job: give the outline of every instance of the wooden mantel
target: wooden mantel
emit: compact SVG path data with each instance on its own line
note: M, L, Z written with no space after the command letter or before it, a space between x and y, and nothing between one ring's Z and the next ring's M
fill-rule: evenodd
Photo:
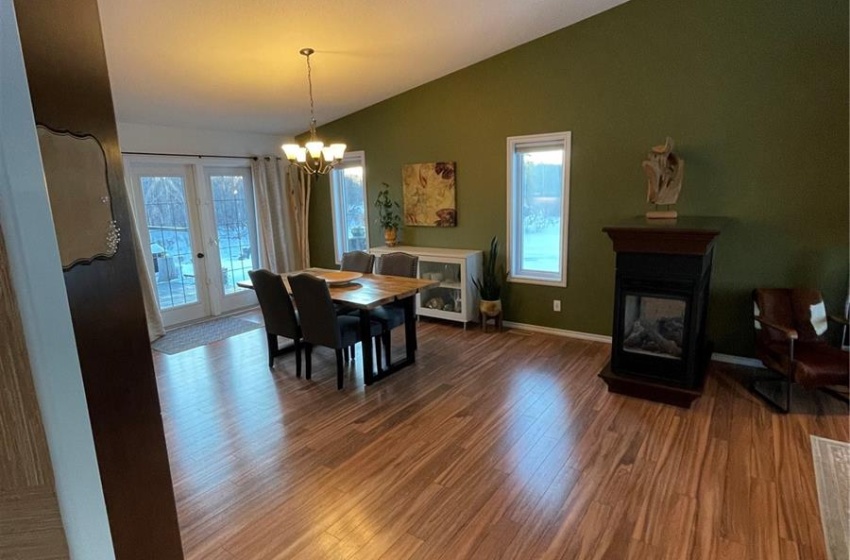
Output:
M618 224L604 227L603 231L613 240L613 248L616 253L655 253L685 255L702 255L707 254L721 230L723 218L703 217L680 217L676 219L650 219L640 217L627 220Z

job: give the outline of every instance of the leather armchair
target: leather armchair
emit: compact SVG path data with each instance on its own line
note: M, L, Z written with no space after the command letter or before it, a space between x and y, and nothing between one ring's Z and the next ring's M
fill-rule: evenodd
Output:
M781 411L788 412L790 408L791 385L796 384L806 389L820 389L847 402L847 395L830 388L837 385L847 386L850 375L850 354L829 344L826 339L829 321L846 325L848 319L827 315L820 291L807 289L762 288L753 291L755 340L756 356L776 375L766 379L758 379L750 383L750 390Z

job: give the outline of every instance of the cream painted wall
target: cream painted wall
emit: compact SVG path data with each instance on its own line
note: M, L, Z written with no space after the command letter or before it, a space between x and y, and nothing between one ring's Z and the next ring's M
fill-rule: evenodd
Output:
M198 129L131 123L118 122L119 140L122 152L145 152L202 155L247 156L282 155L281 144L293 138L287 136L216 130Z

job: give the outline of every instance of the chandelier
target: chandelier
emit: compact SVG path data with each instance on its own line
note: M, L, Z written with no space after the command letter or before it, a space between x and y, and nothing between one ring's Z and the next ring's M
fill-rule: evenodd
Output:
M296 144L283 144L282 148L288 160L311 175L326 174L342 160L346 148L346 144L336 143L325 146L323 142L317 138L313 96L310 57L315 51L311 48L303 48L298 52L307 58L307 72L309 91L311 119L310 124L310 140L303 146Z

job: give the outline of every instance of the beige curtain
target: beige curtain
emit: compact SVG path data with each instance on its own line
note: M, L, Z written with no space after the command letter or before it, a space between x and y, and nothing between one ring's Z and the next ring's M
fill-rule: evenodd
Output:
M130 188L131 182L125 178L125 183L127 187L127 197L130 202L131 209L130 218L130 228L135 248L135 257L143 298L149 336L151 342L163 336L165 332L162 316L159 308L149 263L146 258L141 234L138 227L136 201Z
M308 221L310 186L309 178L285 161L272 156L255 159L252 165L252 173L254 181L258 228L261 239L261 266L280 273L309 267Z

